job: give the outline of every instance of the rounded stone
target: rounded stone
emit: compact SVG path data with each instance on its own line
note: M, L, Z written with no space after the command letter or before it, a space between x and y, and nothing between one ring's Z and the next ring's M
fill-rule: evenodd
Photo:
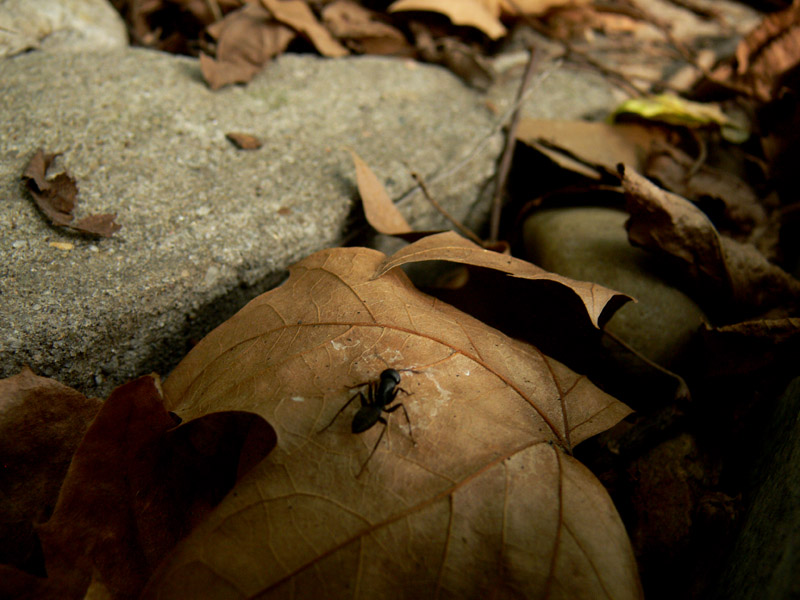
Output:
M524 241L528 259L543 268L578 280L594 282L635 297L638 303L628 303L619 310L606 325L606 330L618 337L650 359L661 365L673 367L683 356L699 327L706 318L699 306L687 295L672 285L661 276L650 254L629 244L624 224L627 219L627 213L607 208L582 207L544 210L529 216L524 227Z

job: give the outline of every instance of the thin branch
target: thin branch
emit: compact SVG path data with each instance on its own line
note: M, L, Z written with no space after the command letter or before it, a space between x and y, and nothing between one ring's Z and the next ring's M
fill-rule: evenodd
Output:
M489 242L496 242L498 238L501 212L507 181L516 140L516 136L521 114L521 105L520 101L524 96L533 76L535 59L535 48L531 46L529 59L517 94L516 101L517 107L514 112L507 134L505 147L499 164L491 212Z
M430 195L426 185L422 177L417 173L412 170L411 174L419 186L427 200L447 219L464 235L479 245L483 246L483 242L478 236L456 219Z

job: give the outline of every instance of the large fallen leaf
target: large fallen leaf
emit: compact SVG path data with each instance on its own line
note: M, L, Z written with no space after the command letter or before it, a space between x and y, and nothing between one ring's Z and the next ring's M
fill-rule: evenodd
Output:
M0 562L35 571L38 544L33 525L49 520L73 454L89 424L101 406L99 399L88 399L76 391L53 380L36 375L26 367L19 374L0 381L0 455L2 459L2 474L0 478Z
M800 300L800 282L770 262L752 246L740 243L719 233L704 213L688 200L660 188L631 169L619 166L627 201L627 209L631 216L626 225L630 242L655 252L676 258L682 263L687 273L702 285L714 292L729 304L731 300L741 309L756 309L765 310L782 304Z
M565 450L619 421L629 409L559 363L414 289L399 268L375 278L385 255L362 247L322 250L291 268L287 283L255 299L198 344L164 383L169 407L188 420L219 410L247 410L262 414L277 430L277 447L174 552L150 582L143 598L227 597L412 598L437 596L460 597L641 598L634 559L623 527L603 486ZM354 393L353 386L373 380L389 365L402 373L400 398L408 412L414 443L399 412L387 414L389 429L360 478L356 477L381 433L380 425L356 436L349 425L357 408L353 404L321 432Z
M117 388L103 405L86 432L71 462L51 519L38 527L46 562L47 578L19 582L20 575L9 574L10 582L0 581L0 596L7 597L8 585L25 587L30 594L38 589L41 596L64 599L84 598L88 588L110 598L135 598L165 554L205 516L233 486L237 478L259 461L275 445L272 430L253 413L218 413L178 426L163 407L160 391L154 378L149 375Z
M423 11L436 12L447 16L453 24L477 28L494 40L498 39L506 35L507 31L496 15L491 12L481 0L398 0L389 6L388 12L415 11Z
M47 179L47 172L58 154L47 154L40 148L31 159L22 176L37 206L51 221L55 225L66 227L87 234L110 237L122 227L114 222L116 214L100 214L90 215L75 222L73 212L77 205L78 188L74 179L67 173L60 173L51 179Z
M218 41L216 55L216 59L204 54L200 54L200 64L202 73L210 88L216 90L226 85L249 82L252 78L270 59L284 51L296 34L293 30L273 20L270 13L258 4L251 2L246 4L241 8L228 14L223 20L213 24L208 29L209 34Z
M301 0L261 0L262 5L267 8L276 20L287 25L307 38L322 55L329 57L342 57L349 54L348 50L336 41L327 29L317 20L307 3Z
M553 282L559 284L577 296L582 303L593 325L599 328L626 302L632 300L629 296L594 283L579 281L547 271L527 261L484 249L453 232L445 232L428 236L403 248L392 256L383 261L376 272L376 278L396 267L417 262L436 260L455 262L502 272L518 279Z

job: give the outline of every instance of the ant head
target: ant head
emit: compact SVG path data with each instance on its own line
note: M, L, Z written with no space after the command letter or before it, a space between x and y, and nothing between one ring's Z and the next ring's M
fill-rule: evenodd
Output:
M391 380L395 382L395 384L399 384L401 380L401 376L397 370L390 368L383 371L380 375L380 380Z

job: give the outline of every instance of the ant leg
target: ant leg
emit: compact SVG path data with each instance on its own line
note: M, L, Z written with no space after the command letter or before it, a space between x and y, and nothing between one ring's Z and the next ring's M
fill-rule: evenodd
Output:
M372 450L356 476L356 480L360 477L364 470L367 464L370 460L376 451L386 431L388 424L386 420L382 417L378 417L378 421L384 424L384 426Z
M395 405L388 409L384 408L385 412L389 413L393 412L399 408L402 408L406 419L407 420L409 435L412 441L416 446L416 442L414 439L409 417L406 409L402 403Z
M363 406L366 400L365 399L363 392L359 392L350 398L346 404L340 408L334 416L332 420L322 429L316 433L321 433L328 429L338 417L349 405L355 398L360 397L362 406Z

